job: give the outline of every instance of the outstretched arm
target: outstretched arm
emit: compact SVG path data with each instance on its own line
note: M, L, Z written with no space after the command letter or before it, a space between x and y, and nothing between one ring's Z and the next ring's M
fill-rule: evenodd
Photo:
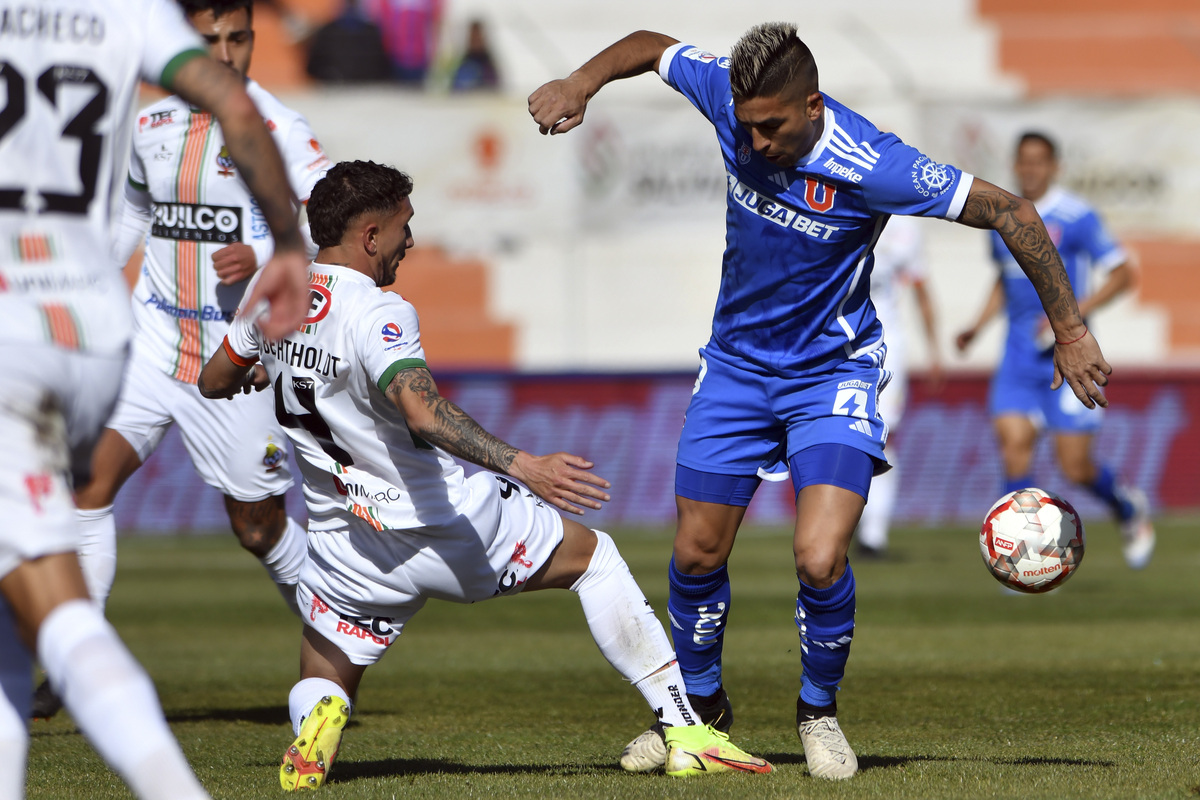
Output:
M665 50L678 42L674 38L648 31L637 31L608 47L564 79L549 82L532 93L528 100L529 112L537 123L542 134L564 133L581 124L587 103L606 84L614 80L635 76L658 68L659 60Z
M930 362L929 373L930 382L935 391L939 391L943 381L941 349L938 339L936 314L933 302L924 279L913 280L912 286L922 322L928 348Z
M1132 289L1137 281L1137 270L1131 262L1126 261L1111 270L1101 287L1079 303L1081 315L1086 316L1104 306L1122 294Z
M956 338L956 346L959 352L965 352L985 325L1000 311L1004 302L1004 292L1003 277L999 276L994 283L985 304L973 326L959 333Z
M423 367L399 370L388 385L386 394L403 416L412 433L458 457L485 468L514 477L523 482L538 496L562 510L582 515L581 506L598 510L611 497L601 489L611 488L609 482L587 471L594 465L585 459L565 453L536 457L506 443L490 434L453 402L441 396L429 371Z
M1065 380L1082 403L1089 408L1108 405L1101 387L1107 384L1111 368L1104 358L1097 343L1085 326L1061 258L1053 244L1033 203L979 179L975 178L958 222L972 227L996 230L1035 288L1055 334L1056 343L1054 352L1055 374L1052 387L1057 388Z

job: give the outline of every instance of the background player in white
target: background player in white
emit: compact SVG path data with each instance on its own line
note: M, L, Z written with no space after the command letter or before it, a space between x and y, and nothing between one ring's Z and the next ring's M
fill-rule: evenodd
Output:
M216 114L226 128L231 155L241 164L279 246L254 295L273 299L267 335L279 336L302 318L304 252L284 168L260 115L234 75L205 55L202 44L171 0L74 0L1 2L0 11L0 286L0 439L5 445L0 480L0 798L23 796L32 651L37 655L81 730L104 758L141 798L207 798L190 770L163 717L151 682L89 599L77 558L78 524L71 498L72 474L86 474L95 437L115 402L131 329L128 295L122 277L109 260L112 203L129 145L131 111L140 78L163 85Z
M935 389L941 385L942 364L934 306L926 285L926 269L923 234L919 223L914 217L892 216L874 248L874 268L871 275L871 300L884 327L887 350L886 368L893 374L886 391L879 396L879 412L893 436L902 420L908 393L908 347L900 308L905 287L911 288L920 315L929 355L929 379ZM870 495L863 511L857 536L857 549L860 557L884 557L887 551L890 525L899 486L900 465L896 461L895 454L890 447L888 453L893 469L874 477L871 482Z
M225 404L207 403L193 386L203 362L223 339L250 277L270 257L274 244L256 203L229 156L213 117L173 95L142 110L138 115L114 256L122 266L145 239L145 257L133 294L134 342L118 402L95 448L90 482L75 489L83 538L79 555L91 596L103 609L115 574L117 546L113 502L124 483L151 456L172 424L178 422L191 460L205 482L222 492L233 531L244 548L258 557L295 613L295 588L306 547L303 527L287 517L284 494L292 486L286 439L275 420L271 397L252 393ZM188 19L208 44L212 57L246 80L246 91L266 119L287 168L292 189L302 202L329 164L306 120L247 78L254 42L251 0L179 0ZM51 717L61 705L45 681L36 690L30 713L35 718ZM213 224L199 221L211 213Z
M1006 493L1032 486L1032 462L1040 428L1052 431L1060 469L1067 480L1083 486L1108 506L1122 528L1124 557L1131 568L1140 569L1149 564L1156 541L1145 494L1120 482L1111 466L1097 464L1093 455L1093 440L1102 423L1103 410L1083 408L1060 389L1054 392L1044 379L1052 374L1053 334L1042 310L1006 249L998 245L992 234L992 253L999 275L975 325L959 334L955 342L960 351L968 347L982 327L1004 307L1009 322L1003 358L993 377L989 393L989 406L1003 462ZM1135 284L1135 270L1126 251L1110 236L1096 212L1080 198L1053 184L1059 169L1057 146L1045 133L1028 132L1019 137L1013 168L1023 197L1034 202L1062 259L1084 316L1112 301Z
M411 238L411 179L392 168L362 161L338 163L314 189L308 206L312 236L321 249L310 269L312 304L305 326L279 342L268 341L248 318L239 316L200 376L199 387L206 397L230 396L244 388L252 370L267 372L302 472L309 513L309 556L302 569L298 596L305 611L300 680L291 691L289 705L297 738L285 755L279 778L285 789L315 788L323 783L334 758L364 669L379 659L428 598L473 602L535 589L568 588L579 594L591 632L606 659L640 690L667 728L667 774L684 775L729 771L770 772L770 765L741 751L699 720L687 701L670 642L609 536L560 517L543 499L567 512L599 507L609 483L589 472L592 463L564 452L536 458L491 436L455 404L440 396L425 361L415 309L398 295L378 289L391 284ZM490 470L466 477L451 454ZM497 473L520 479L529 490Z

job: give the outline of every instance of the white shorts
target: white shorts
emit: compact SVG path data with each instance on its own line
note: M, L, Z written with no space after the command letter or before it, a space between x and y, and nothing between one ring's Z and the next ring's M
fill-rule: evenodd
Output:
M74 551L79 543L79 529L72 497L72 474L82 479L89 469L92 449L117 397L126 355L98 355L71 351L47 345L4 345L0 346L0 438L6 452L0 460L0 579L23 561L54 553Z
M294 483L288 465L288 442L275 417L272 390L237 396L230 400L205 400L195 385L176 380L163 372L154 359L134 346L117 406L106 426L118 432L134 449L143 463L150 457L173 422L178 423L183 441L194 467L204 482L239 501L254 502L285 493Z
M304 622L337 646L354 664L365 666L375 663L402 632L403 626L431 597L465 604L521 592L526 581L547 562L563 537L563 523L557 512L519 484L489 472L480 472L466 479L469 495L459 517L451 524L408 530L377 531L356 517L350 517L350 529L308 534L308 556L301 570L297 595Z

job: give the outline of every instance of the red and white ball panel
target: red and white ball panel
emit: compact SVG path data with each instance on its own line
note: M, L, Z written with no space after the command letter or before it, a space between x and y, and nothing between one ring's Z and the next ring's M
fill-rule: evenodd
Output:
M1029 488L1010 493L1001 498L989 511L980 532L980 548L985 565L1001 583L1019 591L1035 593L1048 591L1060 585L1077 569L1083 557L1085 534L1077 513L1066 501L1044 490Z

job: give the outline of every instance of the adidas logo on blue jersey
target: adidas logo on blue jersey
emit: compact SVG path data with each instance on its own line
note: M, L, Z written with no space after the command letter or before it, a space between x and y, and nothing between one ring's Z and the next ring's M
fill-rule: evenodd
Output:
M849 425L850 428L870 437L871 434L871 427L868 421L864 419L859 419Z
M778 171L769 175L769 180L775 184L786 190L790 184L783 172L778 172Z
M868 171L872 171L881 156L866 142L855 142L844 129L835 124L827 146L828 150L841 159L856 165Z

